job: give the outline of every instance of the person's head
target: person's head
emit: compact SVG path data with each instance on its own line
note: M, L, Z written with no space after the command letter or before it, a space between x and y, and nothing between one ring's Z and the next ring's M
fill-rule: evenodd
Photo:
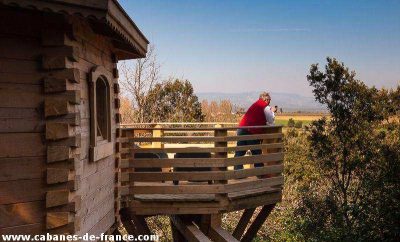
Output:
M270 94L267 92L262 92L259 97L261 99L267 103L269 104L271 100Z

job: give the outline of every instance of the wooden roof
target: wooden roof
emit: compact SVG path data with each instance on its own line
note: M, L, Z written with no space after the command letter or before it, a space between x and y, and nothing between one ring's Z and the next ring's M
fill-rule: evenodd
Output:
M118 0L0 0L0 4L11 6L48 12L60 13L68 15L75 15L87 18L94 27L94 30L98 33L110 37L115 45L119 59L128 59L144 57L146 54L149 42L143 34L117 1Z

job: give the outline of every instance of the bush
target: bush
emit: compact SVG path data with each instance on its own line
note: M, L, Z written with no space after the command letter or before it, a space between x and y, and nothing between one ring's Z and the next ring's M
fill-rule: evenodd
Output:
M287 126L290 127L294 127L295 126L295 122L294 119L290 118L288 121Z
M303 122L301 121L297 121L294 126L296 128L302 128L303 124Z

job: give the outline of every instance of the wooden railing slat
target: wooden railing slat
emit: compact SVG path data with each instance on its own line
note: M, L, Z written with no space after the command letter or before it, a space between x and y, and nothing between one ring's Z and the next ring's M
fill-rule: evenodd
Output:
M283 143L272 143L270 144L247 145L246 146L224 147L196 147L174 148L133 148L123 149L122 148L121 153L128 153L131 151L135 153L194 153L217 152L228 152L246 150L253 150L266 148L267 149L279 148L283 148Z
M283 172L283 165L274 165L257 168L246 169L238 170L216 171L211 171L179 172L129 172L129 181L142 181L146 182L157 181L171 181L175 180L182 181L194 180L198 181L219 180L226 180L244 178L248 177L279 173Z
M238 135L221 137L207 136L175 136L153 137L125 137L120 140L127 142L156 142L175 143L186 142L190 143L197 142L227 142L245 140L250 140L271 139L282 138L284 134L278 133L274 133L270 134L266 134L248 135L244 135L236 136Z
M187 158L171 159L167 158L157 159L137 158L121 159L121 168L146 168L157 167L161 168L176 167L221 167L248 164L260 163L260 161L264 162L277 161L282 161L284 156L283 153L273 153L269 154L254 156L233 157L229 158Z

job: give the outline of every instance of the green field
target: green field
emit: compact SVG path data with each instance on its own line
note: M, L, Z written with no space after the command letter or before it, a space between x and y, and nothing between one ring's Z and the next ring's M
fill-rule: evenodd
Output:
M288 126L288 122L291 117L295 122L301 121L303 127L310 124L312 121L317 120L325 116L326 115L320 114L277 114L275 120L275 124L279 125Z

